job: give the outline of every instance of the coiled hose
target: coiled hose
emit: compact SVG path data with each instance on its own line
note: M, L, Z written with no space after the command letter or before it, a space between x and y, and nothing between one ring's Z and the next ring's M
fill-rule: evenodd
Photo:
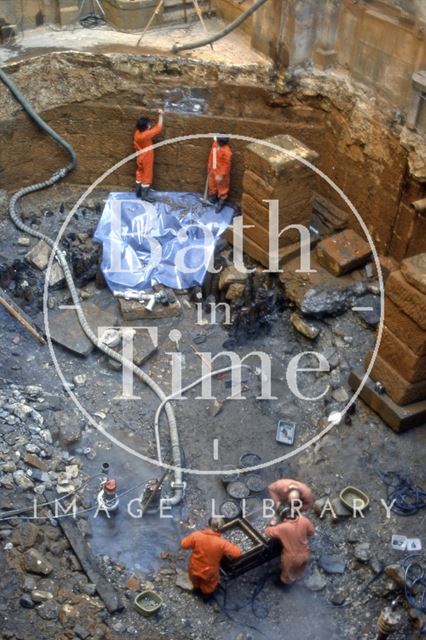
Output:
M16 227L27 234L45 241L55 253L55 257L62 268L66 282L76 309L78 318L83 331L95 346L109 357L132 369L135 376L148 386L158 397L163 404L166 400L165 409L169 426L174 472L174 491L172 496L163 499L163 506L174 506L180 503L184 496L181 467L182 465L181 450L174 411L166 396L158 384L138 367L118 353L108 347L100 341L89 325L80 304L79 297L64 252L55 247L55 241L41 232L33 229L25 224L21 219L17 211L17 205L19 200L26 195L52 186L63 178L74 169L77 163L77 157L72 147L58 134L37 114L6 73L0 67L0 78L28 114L43 132L47 133L56 142L65 149L70 156L71 160L66 166L58 170L47 180L19 189L11 198L9 204L9 214Z

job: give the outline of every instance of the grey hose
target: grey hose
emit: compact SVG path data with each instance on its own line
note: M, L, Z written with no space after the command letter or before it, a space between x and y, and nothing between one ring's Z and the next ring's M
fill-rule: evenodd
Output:
M224 37L233 31L239 26L265 3L268 0L256 0L256 2L247 10L225 28L216 34L190 44L176 45L176 44L172 47L172 51L176 53L180 51L193 49L208 45Z
M9 78L0 67L0 79L4 82L27 113L38 125L45 132L50 136L68 152L71 157L70 163L65 167L55 172L48 180L25 187L17 191L9 201L9 214L15 225L22 231L45 241L55 252L55 257L62 268L82 329L94 345L109 357L132 369L135 375L154 391L162 403L168 399L158 384L138 367L118 353L102 343L94 333L88 323L81 307L79 297L64 252L56 248L53 240L44 234L26 225L19 216L16 209L18 201L25 195L51 186L66 176L76 166L77 158L73 149L61 136L51 129L33 109L10 78ZM169 425L173 460L175 468L174 475L175 486L173 496L163 499L163 506L176 506L182 499L184 495L181 470L182 462L175 414L171 405L167 402L165 409Z

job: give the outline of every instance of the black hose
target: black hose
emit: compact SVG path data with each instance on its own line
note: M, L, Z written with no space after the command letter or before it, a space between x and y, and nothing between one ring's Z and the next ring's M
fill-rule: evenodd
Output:
M242 14L235 20L229 24L226 28L213 35L193 43L180 45L174 45L171 50L175 53L180 51L193 49L208 45L224 37L233 31L262 6L268 0L256 0L255 4Z
M71 145L52 129L34 110L13 82L4 71L0 67L0 78L17 100L23 108L37 125L46 133L66 150L71 158L71 162L60 172L66 172L62 175L65 175L75 168L77 161L77 157L75 152ZM63 176L61 175L58 180Z
M378 469L377 474L387 487L387 505L391 506L391 510L401 516L410 516L415 514L422 509L426 508L426 492L421 488L413 483L409 476L399 472L383 472Z

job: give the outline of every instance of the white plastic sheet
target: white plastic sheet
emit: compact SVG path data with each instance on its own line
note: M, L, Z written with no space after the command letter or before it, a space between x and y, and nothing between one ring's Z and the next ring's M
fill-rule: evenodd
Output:
M111 291L135 290L139 292L150 288L155 284L161 284L176 289L185 289L202 283L213 258L215 244L218 238L232 221L233 209L227 206L220 213L216 213L213 206L202 206L199 194L155 192L155 203L143 202L131 193L110 193L94 235L94 241L103 245L102 272Z

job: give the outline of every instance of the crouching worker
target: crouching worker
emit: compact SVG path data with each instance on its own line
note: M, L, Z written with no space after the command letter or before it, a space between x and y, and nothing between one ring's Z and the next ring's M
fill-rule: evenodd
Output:
M280 580L282 584L289 585L301 578L307 566L310 556L309 539L315 532L315 528L311 521L305 516L300 515L289 507L283 507L279 512L279 516L281 520L279 524L266 528L265 533L268 537L278 539L281 543L282 547L281 560L281 571Z
M279 479L268 486L268 491L274 503L275 508L277 512L282 506L286 506L289 504L296 510L306 511L313 507L313 495L311 489L305 484L296 480L288 479Z
M219 517L213 517L208 520L209 529L194 532L187 536L181 540L181 548L192 551L189 561L189 576L195 589L199 589L204 597L207 598L214 593L220 583L220 564L223 557L228 556L235 559L240 557L241 551L238 546L229 542L221 535L220 530L224 523L223 519Z
M232 152L229 143L229 138L224 136L219 136L213 143L209 157L208 165L209 187L208 193L210 202L215 205L216 212L220 212L224 206L229 195L230 187L230 177L232 157Z
M139 154L136 159L136 196L148 201L152 201L148 196L153 180L154 150L150 149ZM134 147L137 151L149 148L153 143L153 138L161 132L163 127L163 110L160 108L158 121L156 125L152 126L150 121L147 117L142 117L138 119L134 133L133 142Z

